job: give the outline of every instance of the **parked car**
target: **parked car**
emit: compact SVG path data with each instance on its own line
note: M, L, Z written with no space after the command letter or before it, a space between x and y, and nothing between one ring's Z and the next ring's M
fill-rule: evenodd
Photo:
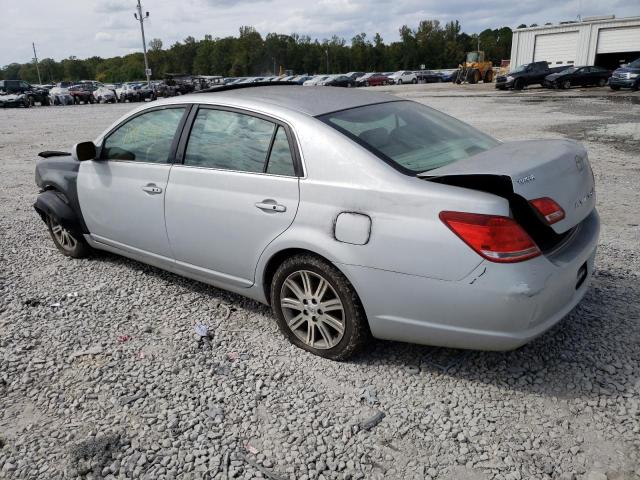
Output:
M30 108L31 104L29 97L23 93L7 93L0 89L0 107L5 108L19 107Z
M297 84L302 85L307 81L312 79L314 77L307 75L298 75L300 76L296 76L290 81L297 83Z
M454 82L456 79L458 74L458 70L456 69L451 69L447 70L444 70L437 72L440 75L442 82Z
M552 88L561 88L568 89L574 86L587 86L596 85L602 87L606 85L608 80L611 75L611 71L597 66L586 66L582 67L570 67L556 73L551 74L545 77L543 85Z
M364 77L363 86L373 86L388 85L394 82L389 77L381 73L374 73L369 76L365 78Z
M346 75L336 75L321 84L325 86L342 87L349 87L347 88L355 87L356 83L352 78Z
M59 86L55 86L49 90L49 100L50 104L56 105L74 105L75 101L68 88L63 87Z
M49 93L47 89L43 88L37 88L25 81L21 80L0 80L0 93L6 97L3 103L4 106L13 106L28 103L28 106L33 106L36 102L41 104L43 106L49 106Z
M356 79L356 86L359 87L365 86L367 79L373 75L374 75L374 72L368 72L370 73L365 73L365 74L357 78Z
M405 83L414 83L414 84L418 82L418 77L415 72L411 71L403 70L404 71L399 71L392 73L389 77L390 83L394 83L398 85Z
M281 330L294 344L317 355L338 360L349 356L372 337L458 348L501 350L516 348L553 327L583 298L592 275L599 230L593 176L585 148L568 139L532 140L502 143L466 124L419 103L394 96L344 89L271 86L245 87L165 99L138 108L106 129L95 141L75 144L70 155L38 160L34 177L41 192L34 205L61 253L71 257L87 256L92 248L114 252L270 304Z
M313 86L317 85L321 82L329 78L329 75L317 75L303 82L304 87L305 86Z
M364 73L366 72L349 72L344 75L350 78L355 81L358 81L356 80L366 74Z
M553 68L549 68L548 63L543 61L520 65L506 75L498 76L496 80L495 88L500 89L511 89L520 90L532 84L538 84L542 85L546 77L551 74L559 72L567 68L567 66Z
M430 70L421 70L415 72L416 78L419 83L439 83L443 81L443 75L438 72L434 72Z
M93 92L94 97L98 103L117 103L117 97L115 92L115 88L111 88L106 86L101 86Z
M74 104L92 104L96 102L96 101L93 95L93 91L90 84L85 83L79 83L68 88L71 95L74 99Z
M157 97L154 89L149 87L146 82L142 83L125 83L118 93L118 101L123 103L127 101L132 102L139 102L147 100L153 100Z
M613 73L609 81L610 88L613 90L618 90L621 88L631 88L632 90L636 90L640 89L640 57L632 62L617 69Z

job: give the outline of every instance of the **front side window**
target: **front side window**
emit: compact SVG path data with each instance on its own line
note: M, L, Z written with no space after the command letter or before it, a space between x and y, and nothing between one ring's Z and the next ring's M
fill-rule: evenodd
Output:
M409 101L395 101L359 107L327 114L318 118L362 145L382 159L408 174L415 174L438 168L469 157L497 146L500 142L462 122L421 104Z
M108 160L122 160L152 163L167 163L176 131L185 110L184 106L179 108L171 108L151 111L137 116L117 128L105 141L101 158Z
M276 125L271 122L252 116L228 111L208 109L200 109L194 122L187 146L184 165L250 172L263 172L267 156Z

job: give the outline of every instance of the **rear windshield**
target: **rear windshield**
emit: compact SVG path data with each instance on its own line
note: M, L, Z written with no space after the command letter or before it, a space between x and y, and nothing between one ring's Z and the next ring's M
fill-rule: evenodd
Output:
M369 105L327 114L319 117L323 121L357 142L404 173L415 174L438 168L469 157L497 146L498 141L466 124L438 111L412 101L395 101L386 103Z

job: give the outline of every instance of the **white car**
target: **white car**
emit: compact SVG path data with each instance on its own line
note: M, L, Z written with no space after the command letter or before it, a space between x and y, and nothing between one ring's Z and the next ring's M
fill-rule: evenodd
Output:
M343 360L374 338L458 348L505 350L519 347L556 325L585 295L593 272L599 228L593 175L584 146L567 139L529 140L503 143L455 119L419 103L389 95L344 88L275 86L248 85L160 100L127 113L94 141L75 144L71 153L47 151L36 164L36 182L41 191L34 206L47 225L56 247L65 255L77 258L90 254L92 248L115 253L270 304L280 329L294 344L319 356ZM102 269L97 269L95 283L109 281ZM269 334L266 322L260 335Z
M315 76L312 78L308 80L303 83L303 86L315 86L319 84L319 82L323 81L329 77L328 75L318 75L320 76Z
M68 89L63 87L55 86L49 90L49 99L51 105L74 105L74 99L71 95Z
M320 86L324 86L329 82L335 78L336 78L342 75L329 75L325 77L320 81L319 81L314 85Z
M414 84L418 83L418 79L416 74L411 71L397 71L389 76L395 84L400 85L404 83L414 83Z
M117 103L117 97L114 89L103 85L98 88L93 92L94 96L99 103Z

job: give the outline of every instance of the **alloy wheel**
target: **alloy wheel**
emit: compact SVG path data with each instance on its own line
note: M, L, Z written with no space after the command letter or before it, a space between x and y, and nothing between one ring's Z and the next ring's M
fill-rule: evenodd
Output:
M339 296L327 280L319 274L308 270L300 270L292 273L286 278L281 287L280 304L287 325L300 341L313 348L323 350L335 347L343 338L345 330L345 309Z
M76 247L78 242L69 231L65 228L55 219L51 218L50 220L51 224L51 230L55 238L58 243L64 250L69 251L73 251Z

